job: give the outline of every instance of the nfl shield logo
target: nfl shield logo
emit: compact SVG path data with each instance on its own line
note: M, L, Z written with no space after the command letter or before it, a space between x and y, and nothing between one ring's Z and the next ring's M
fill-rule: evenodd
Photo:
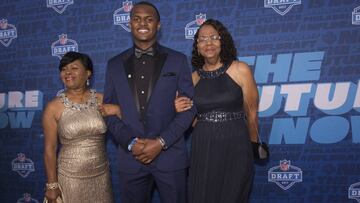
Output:
M130 12L133 6L131 0L130 2L128 1L124 2L123 1L123 6L124 12Z
M280 169L283 171L288 171L289 169L290 164L288 160L281 160L280 163Z
M17 203L39 203L39 201L31 197L32 196L28 193L24 193L23 197L17 200Z
M196 22L198 26L202 25L206 20L206 14L201 14L201 13L198 15L196 15Z
M0 22L0 28L4 30L5 29L8 27L8 24L6 19L2 19Z
M66 34L62 34L59 36L59 40L60 44L65 45L67 42L67 35Z

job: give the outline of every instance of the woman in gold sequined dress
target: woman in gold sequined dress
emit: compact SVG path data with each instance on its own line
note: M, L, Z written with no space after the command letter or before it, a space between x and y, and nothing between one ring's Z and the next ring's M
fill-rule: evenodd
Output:
M60 75L65 87L65 91L61 93L47 104L43 114L44 146L44 159L47 179L45 196L50 203L54 202L60 196L65 203L90 202L105 203L109 203L113 202L113 197L108 159L106 154L105 139L106 126L102 116L111 115L116 115L120 116L120 110L118 106L108 104L102 105L102 95L89 88L89 79L93 72L93 66L90 58L85 54L74 52L68 52L61 60L59 65ZM57 155L58 140L60 141L61 147Z

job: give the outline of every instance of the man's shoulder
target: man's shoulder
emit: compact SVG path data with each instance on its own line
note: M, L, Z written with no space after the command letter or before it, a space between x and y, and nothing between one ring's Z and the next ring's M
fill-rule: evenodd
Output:
M186 55L178 51L168 47L160 45L161 50L166 53L176 56L183 57Z
M117 62L119 60L123 60L131 55L132 51L130 50L133 48L129 48L125 50L119 54L116 55L112 57L108 60L108 63Z

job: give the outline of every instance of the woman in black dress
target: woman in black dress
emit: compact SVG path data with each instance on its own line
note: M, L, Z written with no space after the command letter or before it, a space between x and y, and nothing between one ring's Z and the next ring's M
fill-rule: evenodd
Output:
M195 95L193 100L198 112L192 135L190 157L191 161L189 175L189 203L243 203L248 201L254 174L253 158L251 141L257 142L257 127L258 91L251 71L247 64L237 60L237 52L232 37L225 27L217 20L209 19L201 25L194 39L192 55L192 64L196 70L192 75L195 88ZM180 97L175 100L175 105L178 112L187 110L191 105L191 101L184 97Z

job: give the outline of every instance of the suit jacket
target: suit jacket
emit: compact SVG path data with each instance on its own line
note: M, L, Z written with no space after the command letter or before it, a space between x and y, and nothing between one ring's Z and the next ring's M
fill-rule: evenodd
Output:
M190 125L196 112L194 107L187 111L180 113L176 113L174 103L177 90L181 96L183 95L193 99L194 89L191 76L191 71L188 65L186 56L181 53L162 46L158 45L157 54L153 57L160 57L155 67L149 89L151 96L148 98L145 117L141 121L136 96L134 91L133 68L132 66L134 54L134 48L131 48L112 58L108 61L106 74L106 78L104 92L104 103L118 104L121 108L122 120L115 116L110 116L106 118L107 127L117 143L120 145L119 150L120 170L124 172L135 173L141 168L142 164L134 158L127 148L132 139L136 137L145 138L155 138L161 135L169 149L162 151L159 156L150 164L163 171L170 171L182 169L188 167L187 152L183 134Z

